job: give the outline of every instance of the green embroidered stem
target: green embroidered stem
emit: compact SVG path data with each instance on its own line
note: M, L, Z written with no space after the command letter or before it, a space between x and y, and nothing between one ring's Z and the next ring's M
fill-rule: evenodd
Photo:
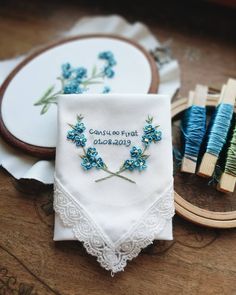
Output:
M52 104L57 104L57 97L59 94L63 94L63 90L65 85L65 79L64 79L61 77L57 77L58 81L59 79L61 83L61 90L54 93L53 94L53 89L54 91L55 87L54 85L49 87L42 96L42 97L38 98L40 99L34 103L34 106L43 106L41 111L40 114L42 115L46 113ZM96 84L101 84L104 82L100 81L94 81L94 79L104 78L104 73L102 72L96 74L96 72L93 72L90 78L87 79L81 82L81 84L83 87L83 92L85 91L87 86L89 85ZM67 78L67 83L73 80L72 78L68 79Z
M40 113L41 115L45 114L48 110L51 104L57 104L57 96L60 94L62 94L62 90L58 91L59 92L52 93L55 87L54 85L50 87L49 87L45 93L43 95L38 101L34 103L34 106L43 106Z
M95 180L95 182L98 182L106 180L115 176L121 176L118 174L120 174L126 170L127 170L126 168L122 167L120 170L114 173L113 174L106 177L105 177ZM144 155L144 154L147 149L146 145L142 152L142 155Z
M110 175L106 177L105 177L95 180L95 182L99 182L105 180L106 180L115 176L121 177L121 175L118 175L121 173L125 171L127 169L124 168L122 169L121 169L118 171L114 173L111 174L113 175ZM131 182L136 183L134 181Z
M136 183L134 181L124 176L118 175L118 174L107 169L107 168L106 164L103 168L101 168L102 170L112 175L109 176L116 176L123 179L128 181L132 183ZM82 147L83 152L85 157L86 157L87 154L85 149L86 148ZM97 181L95 180L95 182L99 182Z
M123 179L128 181L132 183L136 183L136 182L124 176L117 174L119 173L112 172L105 168L103 168L101 169L110 174L112 174L110 176L106 177L106 179L111 177L116 176ZM100 182L101 180L101 179L99 180L95 180L95 182Z

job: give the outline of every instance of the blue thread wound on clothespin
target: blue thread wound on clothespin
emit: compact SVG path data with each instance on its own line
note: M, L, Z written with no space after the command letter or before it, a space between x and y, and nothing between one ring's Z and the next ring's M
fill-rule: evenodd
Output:
M226 143L228 132L230 128L231 120L233 115L234 109L233 105L229 104L224 104L222 103L216 108L215 113L212 118L212 122L210 124L211 126L209 131L207 145L206 152L214 155L218 157L225 143Z
M182 122L181 130L184 138L184 156L195 162L198 157L202 141L206 132L206 108L201 106L193 105L186 110Z

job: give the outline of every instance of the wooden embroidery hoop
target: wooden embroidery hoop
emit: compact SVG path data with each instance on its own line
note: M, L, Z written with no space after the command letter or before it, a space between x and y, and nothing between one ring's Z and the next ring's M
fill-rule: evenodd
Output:
M76 36L57 41L42 48L36 51L23 60L9 75L1 86L0 89L0 133L5 141L11 145L24 152L30 155L37 157L41 159L53 159L55 156L55 148L51 148L38 146L26 143L13 135L7 128L4 123L1 110L4 94L8 86L11 81L17 74L20 70L32 60L41 54L50 49L58 46L62 44L76 40L91 38L109 38L123 41L135 47L143 53L149 63L152 75L149 89L147 93L157 93L159 84L159 75L156 64L154 59L148 51L140 45L134 41L123 37L110 34L88 34L84 35Z
M213 211L202 208L193 204L187 200L178 193L177 193L175 188L174 196L175 200L175 207L177 214L190 221L196 224L208 227L219 228L232 228L236 227L236 210L230 211ZM188 103L188 99L184 98L172 103L172 120L182 113L183 111L187 109ZM208 98L206 106L213 107L217 105L217 99L212 98ZM219 192L219 194L222 194L222 198L226 198L224 194ZM194 175L193 175L195 177L199 177Z

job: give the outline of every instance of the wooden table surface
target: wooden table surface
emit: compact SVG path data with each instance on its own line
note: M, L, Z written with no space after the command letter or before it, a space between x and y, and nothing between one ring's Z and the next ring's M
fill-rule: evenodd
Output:
M117 295L148 294L228 294L236 294L236 229L226 230L205 229L194 225L176 216L174 220L174 242L158 242L143 251L139 257L130 262L124 273L119 274L112 278L109 273L100 268L94 257L88 256L79 242L53 242L52 188L34 183L30 186L21 182L17 182L2 168L0 174L0 294L19 294L23 295L44 294L66 294L101 295L112 294ZM230 76L236 78L236 15L235 11L203 2L183 1L163 1L158 7L154 7L155 2L149 1L144 8L143 1L99 1L87 1L76 3L80 1L9 1L0 1L0 59L10 58L26 52L37 46L57 38L64 31L68 29L81 17L87 15L120 13L130 21L140 20L146 22L161 42L171 38L173 55L180 61L182 81L180 95L184 95L199 82L218 87Z

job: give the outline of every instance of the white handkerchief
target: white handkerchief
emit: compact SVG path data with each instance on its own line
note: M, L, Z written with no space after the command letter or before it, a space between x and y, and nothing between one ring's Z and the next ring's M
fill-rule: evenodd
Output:
M96 256L102 267L115 273L123 270L128 261L137 256L141 249L152 243L154 239L172 240L172 219L174 212L173 192L171 124L170 113L170 99L162 95L139 95L101 94L99 95L64 95L59 98L58 113L58 138L56 156L54 207L56 212L54 240L69 240L76 239L82 242L88 253Z

